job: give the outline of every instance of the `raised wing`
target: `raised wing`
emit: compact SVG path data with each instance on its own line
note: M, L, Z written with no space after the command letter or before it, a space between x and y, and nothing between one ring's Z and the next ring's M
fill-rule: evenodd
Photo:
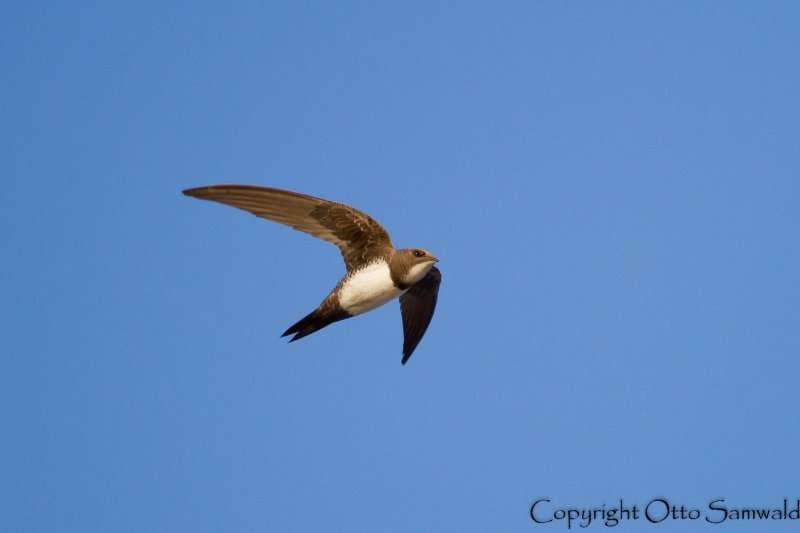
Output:
M335 244L340 250L348 272L384 255L392 245L389 235L384 228L368 215L347 205L281 189L248 185L215 185L184 190L183 194L206 200L211 200L247 211L259 217L283 224Z
M402 364L406 363L426 331L434 313L438 295L438 291L441 280L441 273L436 267L432 267L426 275L399 298L403 325L404 339Z

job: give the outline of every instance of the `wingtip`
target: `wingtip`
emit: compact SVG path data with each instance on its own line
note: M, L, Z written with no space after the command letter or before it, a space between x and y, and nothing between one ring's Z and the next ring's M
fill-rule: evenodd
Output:
M205 187L193 187L195 188L190 188L182 190L182 194L192 197L196 197L198 191L204 188Z

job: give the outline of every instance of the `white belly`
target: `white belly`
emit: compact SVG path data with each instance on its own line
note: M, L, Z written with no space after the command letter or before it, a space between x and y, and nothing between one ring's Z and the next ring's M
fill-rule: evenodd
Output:
M388 265L385 261L378 261L371 264L349 276L341 287L339 295L339 303L350 315L357 315L376 308L403 294L405 291L397 288L391 280Z

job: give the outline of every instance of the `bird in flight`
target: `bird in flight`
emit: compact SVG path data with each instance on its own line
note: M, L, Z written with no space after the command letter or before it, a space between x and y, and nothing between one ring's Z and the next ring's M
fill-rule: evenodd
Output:
M332 323L370 311L399 296L404 338L402 364L406 363L427 329L435 309L441 277L440 271L433 265L438 261L429 251L418 248L395 249L386 230L367 214L347 205L281 189L248 185L214 185L183 190L185 195L226 204L249 212L255 215L293 228L332 243L339 248L346 267L346 273L330 293L315 310L290 327L282 336L294 334L290 342L297 340L321 329Z

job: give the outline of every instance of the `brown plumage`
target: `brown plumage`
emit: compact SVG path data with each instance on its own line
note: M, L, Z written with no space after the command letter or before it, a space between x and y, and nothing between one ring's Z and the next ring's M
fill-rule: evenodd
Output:
M332 323L370 310L400 295L404 334L403 365L407 361L427 329L435 308L441 274L433 265L437 260L431 253L421 249L395 249L386 230L368 215L348 205L280 189L247 185L217 185L184 190L184 194L202 199L215 201L247 211L257 216L283 224L335 244L340 250L347 272L318 308L289 328L283 335L295 334L290 342L308 335Z
M399 298L403 323L404 339L402 364L405 364L424 334L433 315L438 297L438 289L441 282L441 273L435 266L430 269L426 275Z
M392 243L386 230L372 218L360 211L345 204L330 201L294 192L274 188L246 185L216 185L185 190L184 194L202 199L215 201L247 211L259 217L283 224L335 244L340 250L348 272L357 269L380 256L386 247L392 248Z

